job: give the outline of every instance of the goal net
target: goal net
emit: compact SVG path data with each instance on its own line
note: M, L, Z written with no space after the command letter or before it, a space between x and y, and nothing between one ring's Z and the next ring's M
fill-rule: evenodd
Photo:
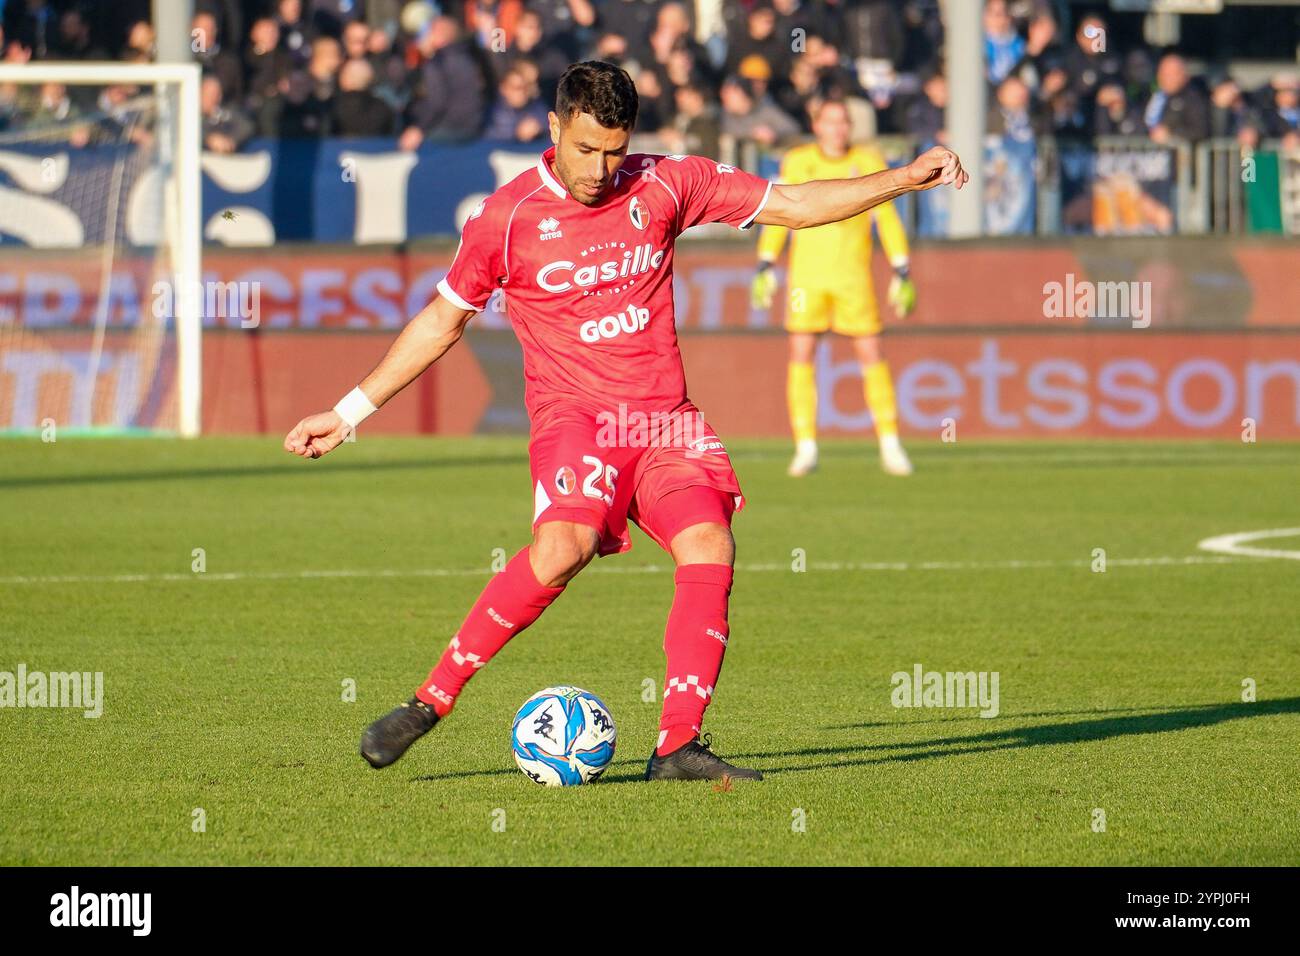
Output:
M50 64L0 65L0 433L62 434L65 430L98 434L142 431L197 435L200 429L200 135L198 65Z

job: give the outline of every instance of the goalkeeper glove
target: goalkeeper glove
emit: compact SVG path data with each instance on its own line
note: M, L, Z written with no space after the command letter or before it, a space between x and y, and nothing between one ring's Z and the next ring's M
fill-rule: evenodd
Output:
M897 268L888 288L888 300L898 318L904 320L914 309L917 295L914 282L909 278L908 267L904 265Z
M767 309L771 307L778 282L771 262L761 261L751 285L751 306L755 309Z

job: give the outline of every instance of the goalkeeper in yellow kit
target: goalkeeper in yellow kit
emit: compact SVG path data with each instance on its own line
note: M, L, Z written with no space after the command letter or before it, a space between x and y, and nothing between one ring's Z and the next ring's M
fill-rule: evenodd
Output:
M915 288L908 274L909 243L894 204L885 203L849 219L795 231L791 241L785 326L789 336L787 398L796 451L788 473L800 477L816 469L817 390L812 359L819 334L829 331L851 337L863 372L865 398L876 429L883 470L892 475L910 475L913 468L899 440L894 389L889 369L880 352L881 324L870 273L873 219L895 273L887 296L899 319L905 317L915 305ZM850 142L851 125L847 108L842 101L826 100L817 106L812 125L816 141L789 149L783 158L779 181L790 184L861 176L888 168L876 150ZM777 286L774 268L791 230L783 226L764 226L758 240L759 266L751 288L754 308L769 308Z

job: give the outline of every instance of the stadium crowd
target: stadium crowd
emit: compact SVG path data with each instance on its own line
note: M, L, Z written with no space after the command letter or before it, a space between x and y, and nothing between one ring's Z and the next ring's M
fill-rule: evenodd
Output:
M252 137L395 136L405 150L427 141L497 140L527 142L543 140L558 78L569 62L592 57L617 62L632 74L642 99L638 128L668 150L717 156L721 135L778 147L811 131L809 105L822 97L847 100L858 137L893 132L942 143L947 101L940 0L332 0L195 0L190 47L204 71L202 102L206 148L235 152ZM1139 136L1160 142L1230 136L1249 146L1264 138L1300 147L1300 75L1280 72L1262 89L1244 89L1222 70L1195 75L1182 55L1141 45L1117 49L1102 15L1089 15L1067 24L1068 7L1057 0L984 0L983 25L989 88L988 131L1016 136ZM9 64L41 59L150 61L156 44L148 0L2 0L0 51ZM0 125L37 124L111 110L112 88L88 104L57 84L46 84L25 111L0 92Z

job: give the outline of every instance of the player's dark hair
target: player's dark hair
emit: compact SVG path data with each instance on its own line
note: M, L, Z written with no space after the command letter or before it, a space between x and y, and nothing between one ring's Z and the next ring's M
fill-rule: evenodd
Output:
M639 101L635 86L628 72L613 64L595 59L569 65L558 81L555 111L562 125L567 125L576 113L589 113L601 126L610 129L633 130L637 116Z

